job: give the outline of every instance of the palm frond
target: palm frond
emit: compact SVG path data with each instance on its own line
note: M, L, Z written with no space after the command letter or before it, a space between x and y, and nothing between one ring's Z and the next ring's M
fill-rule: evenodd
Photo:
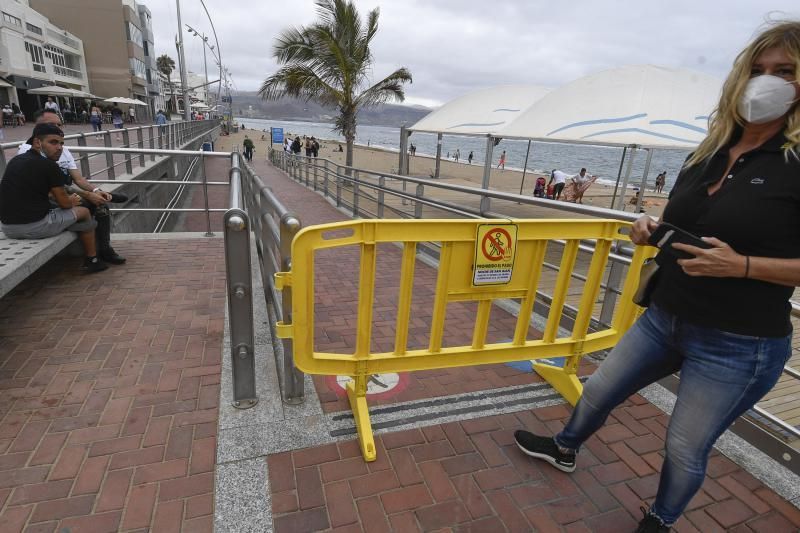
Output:
M411 73L404 67L402 67L362 92L354 101L359 108L372 106L385 103L391 101L397 101L402 102L405 97L403 87L403 83L413 83Z
M290 65L279 69L276 73L264 80L258 92L261 97L267 100L274 100L284 96L290 96L310 100L314 100L325 106L337 105L341 98L340 92L318 77L314 71L304 66L298 65Z

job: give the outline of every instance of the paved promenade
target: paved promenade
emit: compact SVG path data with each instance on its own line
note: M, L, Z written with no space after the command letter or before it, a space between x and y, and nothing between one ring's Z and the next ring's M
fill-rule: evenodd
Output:
M671 397L653 386L620 407L581 453L577 472L567 475L524 458L509 439L515 427L545 432L558 431L570 412L558 395L523 365L501 365L415 373L377 384L382 396L370 399L377 434L378 461L364 464L353 437L353 425L335 378L307 379L307 404L295 409L280 403L266 322L259 314L259 405L243 412L230 407L230 376L226 369L224 258L218 217L212 239L201 233L118 237L114 245L129 263L92 276L78 274L79 258L57 257L0 301L0 531L92 532L115 531L268 531L305 533L311 531L630 531L641 516L638 507L655 493ZM749 531L789 532L800 528L800 484L734 437L725 437L712 459L705 485L675 529L680 532ZM317 345L320 349L352 347L355 253L344 250L320 259ZM253 165L282 201L308 225L346 218L327 202L260 160ZM391 339L394 247L379 250L383 267L375 309L384 329L376 329L376 346ZM418 291L414 295L414 343L424 343L433 268L421 262L417 266ZM463 343L474 309L467 305L450 307L446 343ZM490 338L504 338L515 317L497 307ZM205 231L204 214L184 217L183 230ZM225 205L225 190L212 191L211 207ZM221 139L218 149L227 150L232 139ZM591 372L594 364L587 360L581 373ZM192 206L203 200L193 194Z

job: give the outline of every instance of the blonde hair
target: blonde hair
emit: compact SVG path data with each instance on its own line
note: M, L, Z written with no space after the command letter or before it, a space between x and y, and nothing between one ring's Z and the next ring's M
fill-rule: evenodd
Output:
M686 166L694 165L707 159L726 145L731 139L737 126L742 126L745 122L738 112L737 107L751 76L751 69L756 59L763 51L773 48L782 48L793 61L795 65L795 77L800 76L800 21L786 21L774 23L759 35L737 56L732 69L723 86L719 104L712 114L709 123L709 131L707 136L688 160ZM784 133L789 142L784 151L787 158L790 153L797 157L800 144L800 105L795 105L788 115Z

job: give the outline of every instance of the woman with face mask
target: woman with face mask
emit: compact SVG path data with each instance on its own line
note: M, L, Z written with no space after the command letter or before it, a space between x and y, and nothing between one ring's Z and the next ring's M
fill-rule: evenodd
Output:
M544 437L520 430L515 433L516 444L525 453L570 473L576 468L576 451L602 425L612 410L637 390L680 370L680 383L666 438L665 456L657 495L640 522L637 532L668 532L703 483L709 454L718 436L774 386L791 352L790 296L800 283L800 89L800 21L773 24L739 54L725 83L717 109L710 120L708 136L685 163L670 194L662 220L704 239L707 248L680 244L662 246L657 258L660 268L647 309L585 384L583 394L565 428L554 437ZM635 222L630 236L637 245L645 245L659 224L646 215Z

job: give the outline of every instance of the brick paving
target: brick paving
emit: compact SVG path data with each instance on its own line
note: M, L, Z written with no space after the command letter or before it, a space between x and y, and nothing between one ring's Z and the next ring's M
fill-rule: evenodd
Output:
M606 426L588 441L579 455L578 469L570 475L523 455L512 441L513 429L523 428L548 434L561 429L570 412L563 405L385 434L376 438L378 461L364 463L355 440L268 456L270 487L276 533L297 533L311 531L385 532L443 531L452 532L632 532L642 515L639 508L655 496L663 456L661 452L668 417L636 394L612 414ZM792 532L800 529L800 511L721 454L714 451L704 485L673 529L679 533L731 531L742 532Z
M639 508L655 496L669 417L637 394L620 406L580 453L578 470L569 475L525 457L512 442L513 429L522 427L547 434L559 431L570 414L564 405L377 435L378 461L364 463L355 440L270 455L268 472L276 533L315 531L477 531L582 531L605 532L632 531L642 514ZM679 532L750 531L790 532L800 529L800 511L724 456L714 451L704 485L674 529ZM354 345L354 323L357 296L358 250L321 251L315 258L316 269L315 347L319 350L351 350ZM413 372L405 389L397 395L369 400L374 405L537 382L537 376L502 364L476 367ZM394 338L394 312L400 250L391 246L379 247L372 349L391 350ZM308 225L348 219L320 197L260 160L253 165L284 204ZM411 347L426 345L435 270L418 262L409 335ZM469 343L474 317L473 305L449 304L446 344ZM347 401L330 387L330 379L314 376L315 387L326 412L348 410ZM515 318L495 308L489 341L509 337ZM586 362L580 373L590 373L594 367Z
M213 520L213 486L219 394L220 364L224 318L224 262L221 239L189 239L185 240L115 241L115 245L129 262L92 276L77 274L81 258L58 257L48 263L0 301L0 525L2 532L27 531L89 532L118 531L211 531Z

